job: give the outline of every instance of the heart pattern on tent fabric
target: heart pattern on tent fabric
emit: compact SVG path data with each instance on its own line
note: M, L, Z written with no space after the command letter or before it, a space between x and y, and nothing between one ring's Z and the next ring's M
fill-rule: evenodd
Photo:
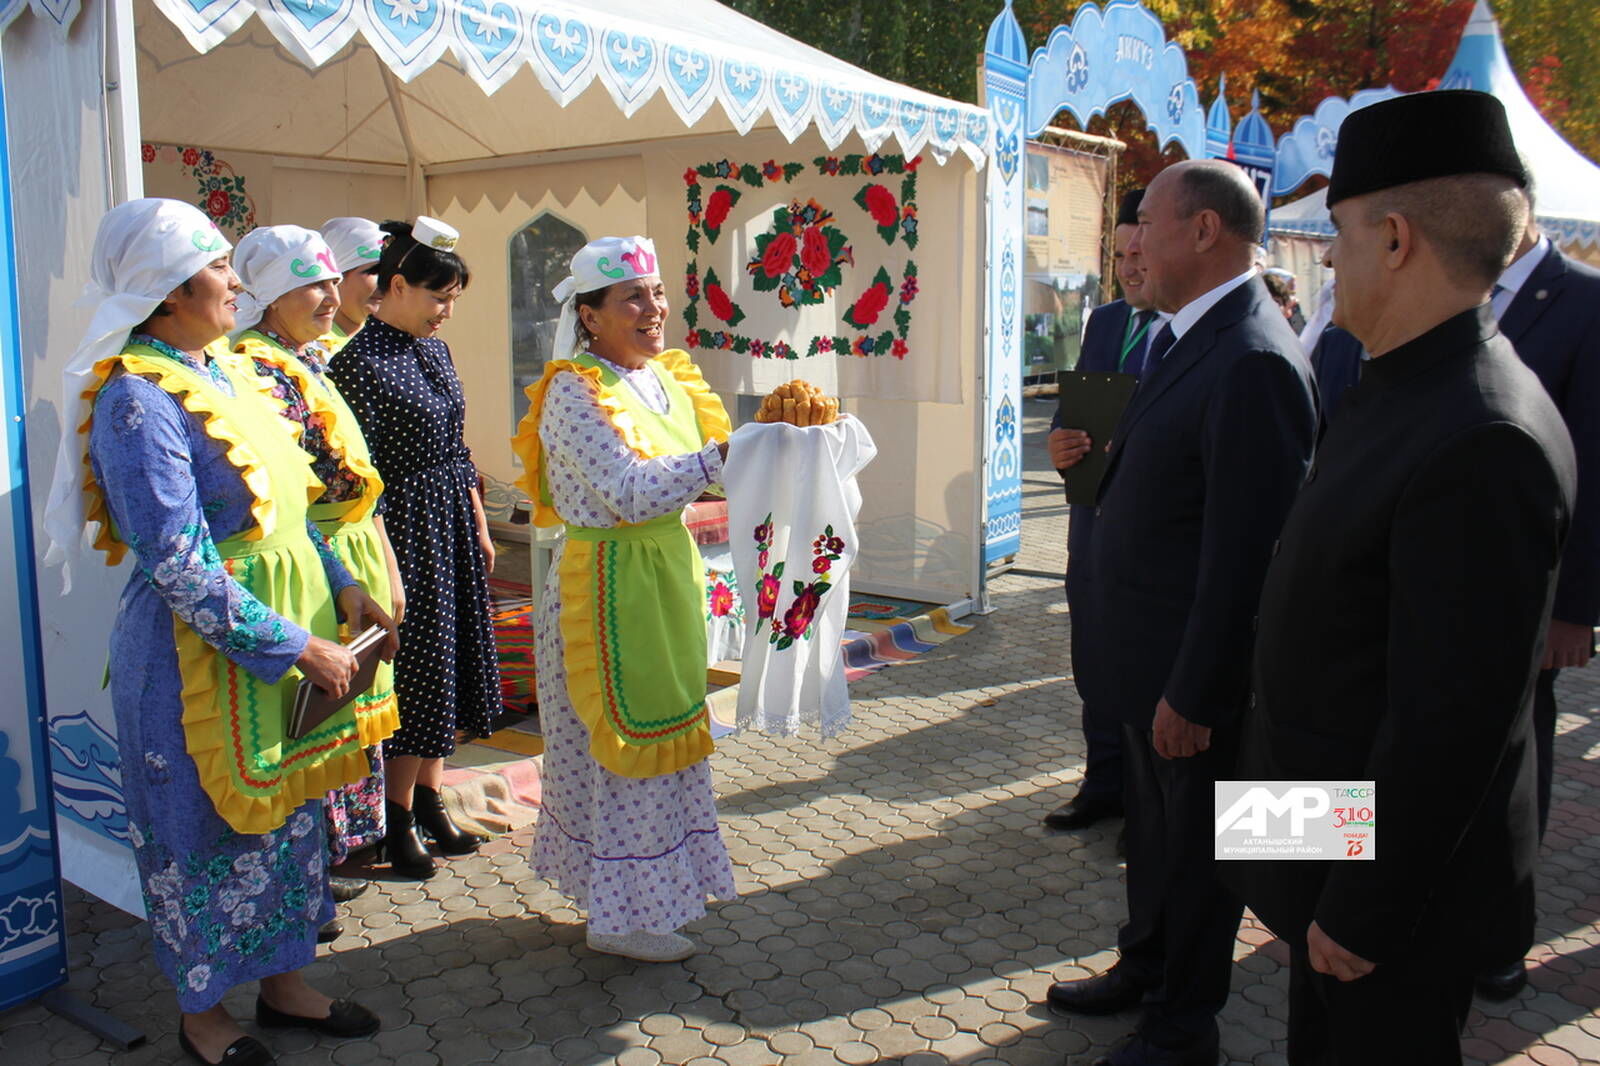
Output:
M593 37L588 26L576 19L563 20L557 15L545 14L538 17L535 46L544 62L560 75L568 75L583 64L589 57Z
M928 110L925 105L915 101L905 100L900 102L898 122L899 135L903 145L917 143L928 121Z
M733 62L725 62L722 72L722 81L726 100L732 103L736 122L746 122L752 119L759 109L760 98L765 83L766 73L761 67Z
M812 93L812 84L810 80L792 71L781 71L774 76L774 99L785 116L791 119L799 118L803 114L811 99Z
M666 71L669 79L679 92L683 101L692 102L710 85L713 64L708 54L701 51L675 45L670 48L667 55Z
M989 121L986 115L974 113L968 115L966 122L967 140L974 144L982 146L987 144L989 133Z
M637 95L642 84L646 83L655 66L656 44L648 37L627 34L621 31L610 31L605 36L603 59L605 66L630 98Z
M443 24L441 0L366 0L371 31L388 40L399 57L413 57L423 50L417 46L438 34Z
M857 105L857 96L854 92L833 86L826 86L819 94L819 116L824 138L831 146L838 143L847 130Z
M516 9L507 3L494 3L491 7L487 0L459 0L457 19L460 36L486 68L492 68L499 59L516 46L523 35L522 22Z
M342 11L346 5L342 0L300 0L282 5L308 33L314 31L322 24Z
M867 126L874 129L881 128L889 123L894 113L894 100L886 94L864 93L862 97L862 114Z
M935 139L946 145L952 144L959 136L961 129L961 115L956 109L948 107L941 107L936 110L934 115L935 131Z

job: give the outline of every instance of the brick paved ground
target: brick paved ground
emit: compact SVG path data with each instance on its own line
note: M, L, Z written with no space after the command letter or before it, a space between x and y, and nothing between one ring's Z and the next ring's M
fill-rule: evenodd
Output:
M1072 791L1083 761L1075 691L1064 673L1067 621L1058 580L1013 574L995 583L995 611L975 631L906 666L879 672L854 686L856 726L834 743L750 737L724 742L715 758L726 835L739 873L740 899L718 905L692 930L705 950L683 964L646 966L588 952L579 915L528 873L525 834L501 839L422 886L388 882L349 906L351 932L320 956L312 976L328 991L349 991L381 1013L385 1030L374 1040L339 1044L276 1031L268 1038L283 1064L583 1064L741 1066L769 1063L1044 1064L1087 1062L1127 1031L1132 1017L1089 1019L1059 1017L1038 1006L1048 982L1104 968L1124 905L1111 828L1052 835L1036 819ZM1511 1004L1486 1006L1474 1017L1467 1047L1475 1063L1600 1063L1600 833L1600 671L1564 675L1556 808L1541 873L1543 918L1531 989ZM149 1033L149 1046L115 1057L71 1025L34 1006L0 1016L0 1060L9 1065L179 1062L173 996L151 962L145 925L74 892L69 909L72 991ZM1247 924L1238 939L1235 993L1222 1019L1224 1050L1231 1064L1282 1064L1286 953L1261 930ZM1065 529L1058 484L1036 455L1047 404L1026 405L1035 464L1028 474L1026 569L1059 570ZM255 990L240 990L227 1003L245 1018Z

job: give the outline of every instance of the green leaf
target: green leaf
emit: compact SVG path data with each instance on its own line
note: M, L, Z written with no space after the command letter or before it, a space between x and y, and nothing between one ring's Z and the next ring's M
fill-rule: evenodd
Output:
M692 329L696 327L698 318L697 301L687 303L683 311L683 317L686 324Z
M781 578L785 565L785 561L781 561L776 564L771 572L771 576L775 578Z
M804 592L806 587L806 583L796 580L792 582L794 595L798 596Z

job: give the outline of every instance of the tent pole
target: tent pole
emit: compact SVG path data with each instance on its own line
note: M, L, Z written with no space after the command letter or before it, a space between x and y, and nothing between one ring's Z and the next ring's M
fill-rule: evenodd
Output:
M109 0L106 6L104 87L110 192L110 204L117 205L143 196L143 169L140 157L140 133L139 100L132 0Z
M424 175L404 108L398 80L390 69L374 54L406 153L407 165L406 200L410 217L414 218L425 213L426 207Z

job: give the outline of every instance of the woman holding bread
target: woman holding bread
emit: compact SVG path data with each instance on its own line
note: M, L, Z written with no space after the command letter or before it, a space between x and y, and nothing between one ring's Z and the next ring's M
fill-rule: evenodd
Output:
M705 912L705 897L733 898L734 882L716 816L708 756L712 749L706 707L703 565L681 517L684 507L720 479L730 426L726 412L685 352L663 346L668 308L651 241L634 237L598 239L579 250L555 295L564 302L553 352L542 379L526 390L531 404L513 443L527 471L519 483L535 502L537 525L566 525L536 617L538 695L546 746L542 810L531 858L535 870L587 911L590 949L650 962L687 958L696 946L676 931Z

